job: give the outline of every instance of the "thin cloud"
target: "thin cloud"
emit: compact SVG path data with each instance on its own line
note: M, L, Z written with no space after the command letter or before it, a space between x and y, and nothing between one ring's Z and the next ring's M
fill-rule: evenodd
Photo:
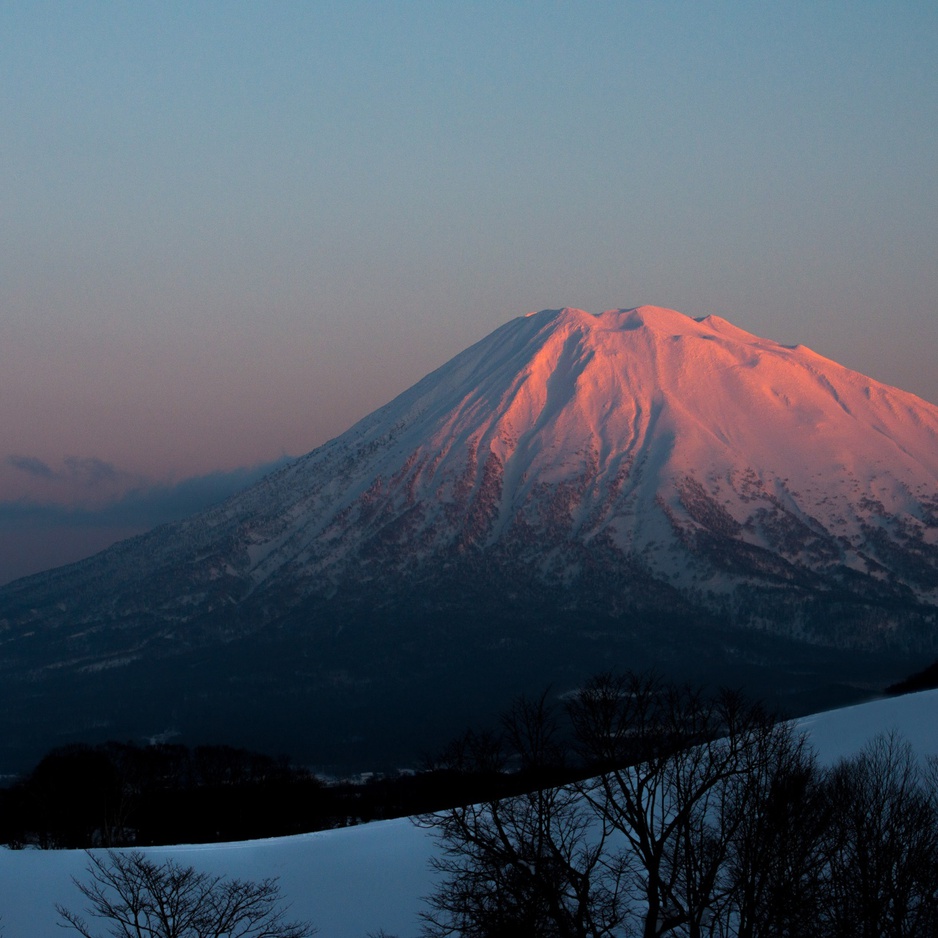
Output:
M46 463L37 457L20 455L9 455L5 461L8 465L35 478L47 480L52 480L56 478L56 472Z
M137 526L151 527L168 521L177 520L212 506L239 491L290 461L293 457L283 457L273 462L187 478L177 483L139 486L105 504L96 506L72 505L28 499L0 501L0 522L24 524L61 525L70 527ZM100 479L111 480L106 470L108 464L93 460L81 460L85 463L96 462L105 467ZM99 466L82 466L80 471L95 473Z
M177 483L140 485L105 503L92 506L28 499L0 501L0 525L11 534L10 545L30 545L28 558L23 551L0 551L0 583L63 563L75 561L120 539L192 515L224 500L249 486L269 473L291 461L293 457L283 457L270 463L187 478ZM108 464L84 459L75 469L93 480L99 471L106 481ZM61 541L56 532L70 535L71 542L77 545L74 552L63 558ZM32 457L17 457L27 465L15 467L31 473L42 473L41 467L31 465ZM83 550L83 544L95 545Z
M70 481L78 482L90 487L96 487L103 484L114 484L126 481L131 476L127 472L120 470L112 464L95 457L85 458L68 456L63 459L63 464Z
M123 486L125 490L130 484L140 484L140 477L119 468L111 463L96 457L67 456L62 459L60 468L54 468L39 457L19 454L14 454L6 458L7 465L37 480L51 483L64 484L73 489L98 489L102 487L109 487Z

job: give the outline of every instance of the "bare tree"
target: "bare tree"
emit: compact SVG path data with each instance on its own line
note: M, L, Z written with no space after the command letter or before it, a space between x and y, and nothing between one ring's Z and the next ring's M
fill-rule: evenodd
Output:
M654 938L679 930L693 938L715 931L715 920L727 904L732 886L726 872L731 845L746 816L746 787L757 770L771 758L775 724L760 707L746 702L740 695L724 690L709 698L701 689L664 683L652 675L630 673L595 677L571 703L570 712L583 756L599 770L596 776L580 785L580 792L604 822L619 833L626 844L621 868L632 868L631 886L636 904L645 910L640 931L644 938Z
M787 723L779 723L753 740L744 782L736 787L731 812L737 820L728 843L727 861L722 874L727 883L726 898L715 931L721 938L806 938L818 934L819 911L824 903L825 859L823 837L830 820L830 807L813 751L807 746L804 736Z
M124 854L110 851L104 857L88 854L88 882L72 880L88 903L86 911L90 918L99 920L112 938L309 938L316 930L307 922L285 922L279 887L275 878L258 882L223 878L181 866L171 859L159 865L138 852ZM56 906L64 924L86 938L100 938L104 933L77 913L61 906Z
M856 757L840 762L830 773L828 787L832 810L826 838L828 871L827 904L823 911L827 935L857 938L903 938L910 935L938 934L938 795L930 769L923 769L908 742L894 733L876 737Z
M920 765L908 744L895 735L875 739L862 753L824 773L800 732L731 692L706 695L700 689L664 683L651 675L598 676L571 700L568 710L587 780L553 785L531 785L527 792L441 812L424 821L438 831L444 851L436 866L444 877L424 917L428 936L574 938L633 934L648 938L897 938L938 934L938 759ZM512 755L524 766L551 765L560 761L556 719L543 699L516 705L500 734L468 735L453 750L452 765L499 775Z
M437 831L443 851L434 864L443 879L424 914L425 934L433 936L459 935L474 938L602 938L613 935L622 920L619 871L606 863L605 839L608 832L571 785L555 785L508 797L489 799L483 803L455 808L425 817L422 822ZM523 771L557 767L561 757L556 721L543 696L538 701L520 701L506 717L502 734L467 735L449 755L449 767L486 773L503 772L510 758L519 759Z

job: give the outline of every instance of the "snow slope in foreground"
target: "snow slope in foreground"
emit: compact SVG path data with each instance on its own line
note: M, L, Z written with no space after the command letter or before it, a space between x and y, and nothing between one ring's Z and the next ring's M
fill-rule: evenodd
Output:
M284 896L292 903L290 917L312 920L324 938L361 938L380 929L405 937L418 934L421 897L431 892L432 880L428 865L434 844L426 832L401 819L340 830L284 838L216 845L194 845L154 848L145 852L158 859L171 855L184 865L227 876L254 879L279 876ZM3 938L59 938L68 933L57 927L56 902L80 909L79 896L69 877L81 875L87 858L79 851L0 851L0 913ZM822 713L800 721L825 762L854 753L875 734L897 728L921 754L938 754L938 690Z

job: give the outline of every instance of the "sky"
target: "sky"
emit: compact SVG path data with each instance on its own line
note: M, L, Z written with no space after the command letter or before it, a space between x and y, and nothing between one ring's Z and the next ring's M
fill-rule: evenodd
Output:
M224 497L275 463L325 442L506 321L535 309L575 306L592 312L651 303L698 317L714 313L760 336L811 349L938 404L938 7L932 2L455 2L108 2L5 0L0 12L0 582L63 562Z

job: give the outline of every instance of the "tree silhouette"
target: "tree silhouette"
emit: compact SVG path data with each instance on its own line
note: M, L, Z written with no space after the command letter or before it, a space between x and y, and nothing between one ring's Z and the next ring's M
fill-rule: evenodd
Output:
M118 938L310 938L316 931L308 922L285 922L279 887L275 879L266 879L259 882L224 878L181 866L171 859L159 865L137 851L126 854L110 851L103 857L88 854L88 882L72 879L88 904L86 911L90 918L100 920L106 932L100 931L80 915L60 905L56 907L66 927L70 927L85 938L100 938L105 934Z
M541 784L522 794L490 798L481 803L449 809L421 818L421 823L436 830L443 849L433 864L444 880L429 900L429 910L423 914L425 935L486 938L611 938L622 921L618 871L605 862L604 837L587 804L570 785L544 785L545 774L557 771L563 761L556 719L543 694L538 700L520 699L506 716L500 734L469 734L452 747L445 760L453 770L492 775L503 773L510 761L520 764L520 771Z
M455 749L454 765L504 780L474 804L442 811L422 820L436 830L442 850L436 866L443 876L424 916L427 936L567 938L665 938L902 938L938 934L938 759L922 763L908 744L895 734L876 738L859 755L822 770L801 732L732 692L704 693L701 689L667 683L649 674L597 676L568 700L567 711L581 759L574 774L539 774L540 784L525 788L522 773L506 773L507 765L557 765L561 760L557 723L544 699L519 704L506 718L502 734L467 735Z

